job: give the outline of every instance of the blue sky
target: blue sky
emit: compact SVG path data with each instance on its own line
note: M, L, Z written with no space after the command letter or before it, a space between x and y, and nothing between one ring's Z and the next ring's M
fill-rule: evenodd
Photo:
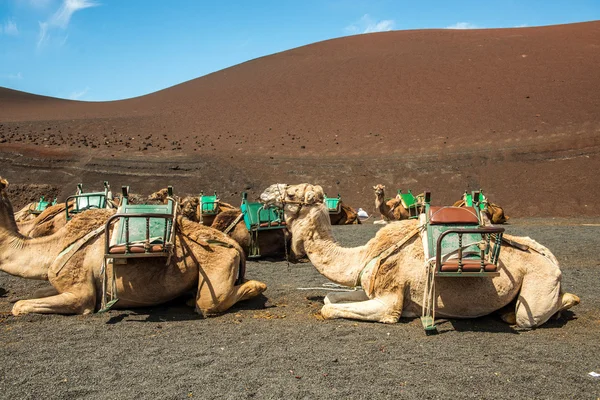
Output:
M485 28L535 26L596 20L600 19L600 0L469 0L459 1L441 0L419 1L389 0L238 0L0 0L0 86L43 95L89 101L113 100L144 95L255 58L335 37L381 31L430 28Z

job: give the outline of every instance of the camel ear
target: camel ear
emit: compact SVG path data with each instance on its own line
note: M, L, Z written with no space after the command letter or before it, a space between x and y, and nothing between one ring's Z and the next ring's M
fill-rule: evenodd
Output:
M0 189L4 189L8 187L9 183L6 179L0 177Z

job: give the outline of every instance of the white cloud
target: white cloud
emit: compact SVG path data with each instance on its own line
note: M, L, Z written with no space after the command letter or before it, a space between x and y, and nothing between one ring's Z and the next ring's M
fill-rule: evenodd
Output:
M78 100L82 98L89 90L89 87L86 87L86 88L80 91L77 91L71 92L68 98L72 100Z
M10 21L5 22L1 28L0 26L0 33L3 33L2 32L7 35L17 36L19 33L16 22L12 20L8 20Z
M70 21L71 17L76 11L81 10L87 8L94 7L98 5L96 2L88 0L64 0L63 4L55 14L48 21L50 25L59 27L63 29L66 29Z
M97 6L100 4L91 0L64 0L61 6L46 22L39 22L38 48L49 38L49 30L56 28L66 30L73 14L78 11L84 9ZM62 42L64 45L65 38Z
M527 24L521 24L514 27L517 28L522 28L530 26Z
M22 80L23 78L23 76L21 72L17 72L19 73L12 73L0 75L0 78L4 78L10 80Z
M345 30L348 34L352 34L371 33L377 32L390 31L394 29L394 20L383 20L377 21L373 19L366 13L360 20L346 27Z
M480 27L479 27L474 24L467 22L459 22L455 24L450 26L448 26L444 29L480 29Z

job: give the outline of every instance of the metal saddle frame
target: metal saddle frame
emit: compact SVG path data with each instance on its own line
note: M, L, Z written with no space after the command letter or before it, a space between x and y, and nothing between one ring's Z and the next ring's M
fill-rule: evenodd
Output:
M109 206L108 200L111 200L112 194L110 187L107 181L103 181L104 188L104 192L92 192L84 193L82 183L78 183L76 194L68 197L65 202L66 216L68 222L74 214L78 214L90 209L99 209L108 208ZM69 211L69 200L73 200L73 209Z
M423 241L425 249L426 265L426 284L423 301L421 322L426 331L436 331L435 320L435 309L437 296L435 288L435 281L439 278L447 279L454 278L491 278L499 275L498 266L502 237L505 228L497 227L483 226L481 216L481 199L479 191L472 194L472 207L430 207L431 192L425 192L424 204L426 211L419 216L421 223L425 228L423 232L426 237Z
M173 196L173 189L169 185L168 190L167 204L153 205L146 205L130 204L128 196L129 192L129 187L125 185L122 189L122 201L117 213L109 218L105 226L105 246L103 266L103 296L100 313L109 310L118 300L114 270L116 265L126 265L129 258L165 257L165 265L168 265L174 252L175 246L175 237L176 221L178 205ZM108 264L112 264L110 276L108 276ZM108 282L111 282L110 296L108 296ZM111 225L116 222L111 234Z
M273 206L266 206L259 202L249 202L247 198L247 192L242 192L242 202L240 207L246 227L250 234L250 242L248 258L256 258L261 257L258 239L260 232L264 231L280 229L286 229L286 224L283 215L283 210Z

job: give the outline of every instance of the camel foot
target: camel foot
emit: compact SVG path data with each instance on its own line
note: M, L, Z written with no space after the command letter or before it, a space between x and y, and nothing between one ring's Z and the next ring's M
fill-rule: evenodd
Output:
M516 313L513 311L506 311L508 312L503 312L500 314L500 318L506 323L510 325L516 325Z
M564 293L562 296L562 304L560 310L565 310L570 308L579 304L581 300L580 299L579 297L573 294L569 293Z
M23 300L20 300L15 303L11 311L14 316L24 315L28 314L32 311L27 309L27 302Z

